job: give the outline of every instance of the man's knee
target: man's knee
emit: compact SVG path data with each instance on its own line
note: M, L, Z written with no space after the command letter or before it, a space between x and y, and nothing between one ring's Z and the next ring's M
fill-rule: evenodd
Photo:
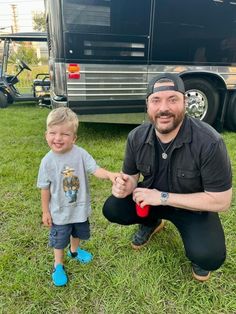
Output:
M103 216L104 214L105 218L112 222L114 222L112 218L113 214L113 205L112 196L110 196L105 202L103 206L102 212L103 210Z
M123 201L124 203L124 199L121 199L114 197L112 194L105 202L103 206L103 214L107 220L108 219L111 222L120 224L124 224L123 219L126 217L123 217L123 210L122 210L124 206Z
M132 198L133 197L129 196L125 198L117 198L112 195L105 201L103 208L103 214L107 220L108 219L111 222L124 225L129 225L133 223L135 223L132 211Z
M191 250L191 252L189 252L188 257L191 261L198 265L202 268L206 270L215 270L221 267L221 266L224 262L226 258L226 252L225 248L222 248L222 250L213 251L209 250Z

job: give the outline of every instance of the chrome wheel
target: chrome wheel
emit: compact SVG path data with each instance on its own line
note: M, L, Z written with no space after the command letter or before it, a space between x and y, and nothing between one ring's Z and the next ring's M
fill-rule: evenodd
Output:
M208 101L206 96L202 91L195 89L191 89L186 92L185 95L187 99L187 105L186 110L189 115L198 119L203 120L208 110Z
M187 104L186 103L187 110L186 110L188 114L196 118L208 123L212 125L215 122L220 102L219 93L215 86L211 82L207 80L202 78L191 77L186 77L184 80L186 92Z

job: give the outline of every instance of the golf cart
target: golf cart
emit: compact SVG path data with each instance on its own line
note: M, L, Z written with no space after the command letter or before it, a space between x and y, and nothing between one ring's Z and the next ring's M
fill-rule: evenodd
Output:
M50 82L49 78L48 73L40 73L36 75L36 77L31 84L31 93L26 94L21 93L17 87L20 79L19 78L20 74L25 70L27 71L31 71L31 68L22 60L17 60L15 66L18 66L19 71L15 74L7 74L8 61L10 52L10 44L18 42L46 42L47 40L46 33L14 33L16 34L0 35L0 41L3 41L2 59L0 62L0 108L4 108L16 101L38 101L40 105L46 104L48 107L50 104Z

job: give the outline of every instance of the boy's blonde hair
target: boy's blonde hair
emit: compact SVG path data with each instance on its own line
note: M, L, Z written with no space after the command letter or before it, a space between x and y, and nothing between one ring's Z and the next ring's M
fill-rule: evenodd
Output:
M76 134L78 129L79 123L78 117L77 116L70 108L66 107L58 107L60 108L53 109L49 114L46 121L47 128L52 126L61 124L68 123L72 125L75 134Z

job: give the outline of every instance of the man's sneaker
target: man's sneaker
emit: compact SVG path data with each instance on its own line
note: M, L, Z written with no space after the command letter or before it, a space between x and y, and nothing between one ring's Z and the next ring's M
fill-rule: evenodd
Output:
M62 264L57 264L53 271L52 275L52 279L55 286L65 286L67 284L68 280L67 275Z
M199 281L203 282L204 281L208 280L210 276L210 271L205 270L201 268L201 267L196 264L192 263L192 269L193 277Z
M85 264L89 263L92 259L93 257L91 253L85 250L82 250L80 247L79 249L78 247L77 252L71 252L71 251L69 248L67 255L67 256L76 260L80 262L81 263Z
M155 226L151 227L140 224L139 226L139 230L135 233L132 240L131 245L134 249L139 249L146 245L150 240L153 235L161 230L164 226L164 222L163 220L159 220L157 224Z

